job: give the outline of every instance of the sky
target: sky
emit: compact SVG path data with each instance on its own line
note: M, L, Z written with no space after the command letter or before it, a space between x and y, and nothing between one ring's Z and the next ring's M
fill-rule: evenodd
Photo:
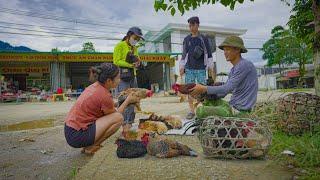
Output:
M286 26L290 15L290 11L291 7L279 0L256 0L253 2L247 0L242 4L236 4L234 11L219 4L211 5L204 5L197 9L189 11L182 16L177 12L175 16L171 16L169 12L155 12L153 5L153 0L76 0L57 0L53 1L49 0L0 0L0 40L7 42L15 46L25 46L40 51L51 51L51 49L56 47L61 50L72 51L80 51L83 43L89 41L93 42L97 51L104 52L112 52L115 45L124 35L131 26L137 26L142 28L144 33L150 30L159 31L169 23L187 23L187 19L192 16L198 16L200 19L200 25L208 25L221 27L247 29L247 33L243 35L245 46L251 48L261 48L263 44L270 36L271 29L278 25ZM262 62L262 52L258 50L249 50L245 57L254 62Z

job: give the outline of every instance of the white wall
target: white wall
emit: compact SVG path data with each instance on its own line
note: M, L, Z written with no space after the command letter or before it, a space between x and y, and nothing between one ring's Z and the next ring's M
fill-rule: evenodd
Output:
M172 43L171 48L171 52L174 53L181 53L183 45L182 47L183 40L186 35L186 34L180 31L173 31L171 34L171 41ZM179 61L180 61L182 56L180 55L179 54L178 59L175 64L175 67L171 69L173 70L172 73L175 74L179 75Z
M216 49L215 58L217 69L217 74L221 72L229 73L232 67L232 64L230 62L226 61L223 50L219 49L218 46L224 41L227 36L225 35L220 34L216 34L216 43L217 47Z
M264 76L260 76L258 79L258 83L259 89L276 89L276 77L271 75L262 75Z
M216 64L217 73L224 72L228 74L232 68L232 64L226 60L224 56L224 52L217 47L215 53L213 53L213 61L217 63ZM174 53L181 53L182 51L182 46L183 40L190 32L186 31L178 30L171 32L171 52ZM164 52L164 47L163 43L154 44L152 43L147 43L145 47L146 52L155 52L157 49L159 53ZM216 44L218 46L223 42L228 35L215 33L216 32L204 32L207 34L211 34L215 36ZM178 56L178 62L177 60L174 69L173 67L171 73L179 75L179 62L182 56ZM218 78L219 81L226 81L227 77L221 77L220 79Z

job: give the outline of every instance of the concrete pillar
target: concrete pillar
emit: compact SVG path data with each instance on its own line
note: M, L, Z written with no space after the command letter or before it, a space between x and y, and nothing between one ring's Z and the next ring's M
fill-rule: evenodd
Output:
M182 51L183 45L183 40L187 35L188 34L180 31L174 31L172 32L171 33L171 52L174 53L181 53ZM175 64L175 66L172 70L173 72L171 73L179 75L179 62L181 59L181 55L179 55Z
M60 88L66 89L66 72L65 63L61 62L51 62L50 65L50 76L51 90L56 92L57 88L62 87Z

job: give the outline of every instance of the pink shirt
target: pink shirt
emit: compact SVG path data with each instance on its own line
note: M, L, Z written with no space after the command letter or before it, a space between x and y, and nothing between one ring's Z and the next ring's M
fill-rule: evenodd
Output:
M99 82L95 82L85 89L71 109L66 118L65 122L68 126L73 128L77 130L83 129L84 130L88 128L88 126L104 115L112 113L116 111L115 108L111 93L103 86Z

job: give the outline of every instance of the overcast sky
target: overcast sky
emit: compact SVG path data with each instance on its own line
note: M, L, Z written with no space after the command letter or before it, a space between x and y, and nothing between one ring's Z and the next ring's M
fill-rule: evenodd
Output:
M118 40L107 40L122 38L130 26L138 26L142 28L145 34L149 30L159 31L168 23L185 23L189 16L200 16L201 25L209 25L223 27L247 29L247 33L243 37L247 47L259 48L270 36L270 32L273 27L277 25L286 25L289 17L291 7L289 7L279 0L256 0L253 2L246 0L244 4L237 4L235 10L232 11L219 4L211 5L206 5L193 11L188 12L182 16L179 13L172 17L169 12L160 12L156 13L153 8L153 0L87 0L54 0L0 0L0 33L0 40L5 41L15 46L23 45L39 51L51 51L52 48L57 47L62 50L76 51L80 50L83 42L90 41L94 43L96 50L111 52ZM251 50L244 56L255 62L260 61L262 53L257 50ZM41 37L31 35L9 34L2 32L43 35ZM88 39L88 37L93 37L99 39Z

